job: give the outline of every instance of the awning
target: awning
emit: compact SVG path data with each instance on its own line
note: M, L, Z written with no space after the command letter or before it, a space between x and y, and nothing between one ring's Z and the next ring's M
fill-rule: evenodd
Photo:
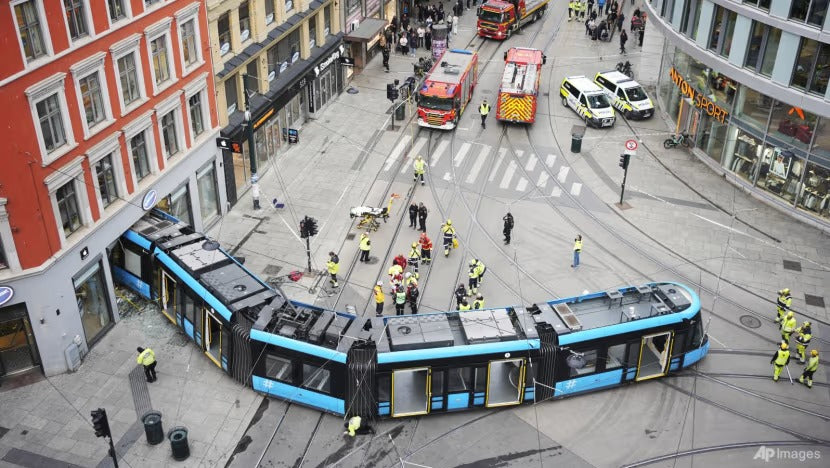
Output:
M367 18L362 21L357 29L345 35L344 40L352 42L368 42L375 38L376 35L388 24L386 20L371 18Z

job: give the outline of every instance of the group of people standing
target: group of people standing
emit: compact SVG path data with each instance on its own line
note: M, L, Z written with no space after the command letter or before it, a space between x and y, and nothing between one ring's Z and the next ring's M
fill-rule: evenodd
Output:
M594 0L571 0L568 4L569 20L584 20L586 35L590 36L592 40L611 40L615 29L619 32L620 50L621 55L626 53L625 46L628 40L628 34L624 27L625 15L622 9L622 3L617 1L597 0L597 9L594 8ZM630 30L638 40L638 45L642 47L647 14L636 8L631 18Z
M797 321L791 308L792 298L789 287L778 291L777 306L777 315L775 322L779 324L782 340L770 362L774 367L773 380L777 382L783 369L788 365L790 358L789 342L792 334L796 334L796 347L799 363L806 364L803 372L798 381L812 389L812 379L815 372L818 368L819 358L819 353L817 349L810 350L810 359L806 360L806 351L812 338L811 322L805 321L801 327L797 327Z

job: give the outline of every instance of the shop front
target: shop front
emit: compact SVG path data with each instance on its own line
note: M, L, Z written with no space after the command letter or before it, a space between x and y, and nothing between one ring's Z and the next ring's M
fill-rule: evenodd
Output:
M763 94L724 75L716 73L705 65L666 42L658 85L658 98L660 105L676 125L676 132L687 132L693 139L696 148L707 156L708 162L724 171L730 179L747 188L757 195L795 213L807 217L826 229L830 227L830 132L823 131L830 122L830 118L814 115L798 107Z
M0 378L20 374L40 367L40 359L28 315L25 302L4 307L0 306ZM12 288L5 286L0 286L0 303L7 297L9 301L14 293Z
M388 22L386 20L367 18L362 21L357 29L347 34L344 39L349 45L351 55L354 59L354 73L359 74L366 67L373 57L381 52L380 45L380 38L383 33Z

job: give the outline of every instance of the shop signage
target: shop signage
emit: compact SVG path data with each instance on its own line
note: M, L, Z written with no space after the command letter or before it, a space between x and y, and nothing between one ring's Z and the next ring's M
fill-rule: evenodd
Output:
M254 123L254 129L258 128L264 123L273 115L275 111L273 107L272 106L269 110Z
M349 66L354 66L354 58L350 57L341 57L340 62L342 65Z
M299 142L298 130L289 128L288 131L288 142L291 144L295 144Z
M727 111L713 102L704 94L691 85L672 67L669 71L670 76L675 85L680 89L680 93L690 99L697 108L704 110L707 114L721 123L725 123L728 113Z
M142 207L145 211L149 210L155 206L157 201L157 192L154 190L149 190L143 198L142 203Z
M12 299L14 295L14 291L11 287L5 286L0 286L0 306L4 305Z
M333 62L341 57L341 53L340 50L336 50L317 65L316 65L313 70L316 78L319 76L322 70L324 70L333 63Z

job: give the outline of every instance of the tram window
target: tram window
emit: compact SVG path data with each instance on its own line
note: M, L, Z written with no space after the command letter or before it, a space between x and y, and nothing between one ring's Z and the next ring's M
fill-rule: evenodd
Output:
M480 367L475 369L475 379L474 392L485 392L487 384L487 367Z
M183 307L186 317L191 323L195 323L195 302L190 293L189 289L185 290L185 294L183 294L184 307Z
M608 346L608 355L606 363L605 369L608 370L619 368L623 366L625 355L626 344L618 344L620 345Z
M444 371L437 371L433 370L431 376L431 391L433 396L439 395L443 395L443 383Z
M124 269L140 279L141 277L141 255L135 252L130 248L128 246L124 251Z
M695 322L692 326L692 336L690 345L692 349L696 349L700 347L702 343L704 336L702 325L701 317L696 315Z
M525 379L526 377L525 386L533 389L534 383L536 376L536 366L534 361L528 361L525 368Z
M672 355L675 356L685 353L685 346L687 334L686 330L681 332L676 332L675 335L672 347Z
M448 392L453 393L451 392L471 391L471 368L464 368L454 368L448 370Z
M592 373L596 370L597 350L589 350L581 352L585 361L585 365L581 368L570 368L570 377L577 377L583 375Z
M627 367L638 367L641 344L640 340L635 342L630 342L625 363Z
M270 354L266 354L266 376L269 378L293 384L293 363L288 359Z
M390 401L391 376L388 373L383 375L378 375L377 379L378 391L378 401Z
M330 393L330 371L325 368L303 363L303 387L325 393Z

